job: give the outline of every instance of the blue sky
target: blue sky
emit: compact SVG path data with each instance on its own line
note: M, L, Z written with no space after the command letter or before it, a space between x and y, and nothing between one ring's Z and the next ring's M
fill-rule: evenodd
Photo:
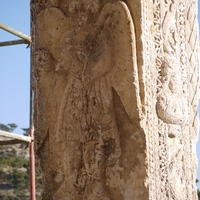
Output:
M0 123L6 124L11 123L15 123L20 127L14 132L18 133L22 133L21 128L29 128L30 87L30 49L26 49L26 45L15 45L17 46L0 47L0 107ZM5 24L30 36L30 15L29 0L1 0L0 15L0 22ZM18 39L18 38L0 29L0 41L4 41ZM197 146L197 154L200 159L200 141ZM200 181L200 168L198 171L198 178ZM200 189L200 182L198 186ZM200 5L199 10L200 12Z
M16 123L20 127L16 131L17 133L21 133L21 128L25 128L29 127L29 111L30 77L30 49L26 49L26 45L15 45L17 46L0 47L0 96L1 94L0 103L0 122L5 124L10 123ZM1 0L0 15L0 22L10 26L30 36L30 21L29 0L22 0L18 1L14 0ZM9 40L18 39L17 37L0 29L0 41L5 41Z

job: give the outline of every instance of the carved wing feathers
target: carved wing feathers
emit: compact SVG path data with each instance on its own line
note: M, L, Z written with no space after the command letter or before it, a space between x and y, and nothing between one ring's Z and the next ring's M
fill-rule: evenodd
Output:
M48 48L48 49L51 53L53 57L59 58L60 56L60 45L61 39L63 32L64 32L68 29L66 21L66 17L65 14L59 9L54 7L52 8L48 8L40 12L37 18L36 25L37 26L36 29L37 33L36 34L40 35L35 42L37 43L36 46L38 46ZM39 19L43 19L42 21ZM56 23L56 27L55 25Z
M131 14L126 4L122 2L118 2L111 4L107 4L104 9L104 13L108 8L107 12L111 13L109 18L107 18L106 23L108 27L109 32L113 42L113 50L114 48L113 54L114 58L113 62L113 69L110 74L111 78L111 84L113 88L118 94L123 105L131 121L139 122L139 115L141 108L140 98L139 91L139 85L137 64L136 53L136 47L135 30Z

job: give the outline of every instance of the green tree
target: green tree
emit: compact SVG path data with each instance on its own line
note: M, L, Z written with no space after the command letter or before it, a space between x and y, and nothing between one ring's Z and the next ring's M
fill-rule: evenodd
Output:
M27 144L23 143L15 145L6 145L0 146L0 200L28 200L29 198L29 165ZM13 132L17 127L17 125L13 123L8 124L4 124L0 123L0 130L8 131L9 132ZM36 186L37 192L36 197L39 198L39 194L40 192L42 187L42 183L40 174L38 170L36 170ZM23 135L28 135L29 133L29 128L22 128L23 132ZM3 193L4 190L8 191L8 192L5 196ZM10 190L14 191L14 195L13 197L13 192L10 192L10 196L9 194L9 190Z
M28 150L25 150L25 146L21 146L20 144L15 144L17 145L4 145L0 146L0 200L28 200L29 198L29 165L28 154ZM0 130L8 131L9 132L13 132L17 127L16 123L4 124L0 123ZM13 193L14 190L14 195Z
M8 131L9 132L13 132L17 127L18 126L14 123L6 124L8 125L2 124L0 122L0 130Z
M11 123L6 126L8 126L10 130L8 131L13 132L17 127L17 125L15 123Z
M25 132L22 134L26 136L29 135L29 130L31 129L27 128L22 128L23 131Z
M12 182L15 187L15 189L19 190L23 189L27 189L27 187L29 184L29 176L27 172L25 172L25 173L17 169L14 169L13 171Z
M198 188L197 190L198 200L200 200L200 190ZM200 180L196 180L196 183L200 182L198 181Z

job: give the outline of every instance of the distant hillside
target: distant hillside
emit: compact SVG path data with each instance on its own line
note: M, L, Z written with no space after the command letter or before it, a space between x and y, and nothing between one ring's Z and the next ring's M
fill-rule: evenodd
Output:
M16 144L14 145L0 145L0 200L28 200L30 199L29 174L29 149L27 145L28 144ZM18 126L14 123L6 124L1 124L0 122L0 130L11 132L13 132L17 127ZM41 179L38 172L37 174L36 172L36 186L37 196L38 198L41 190ZM28 135L29 129L25 128L22 128L23 132L24 130L24 135ZM5 140L5 138L0 137L0 140Z
M27 147L26 149L26 144L17 144L15 145L4 145L0 146L0 200L29 200L30 198L29 185L29 151ZM37 193L38 195L41 190L41 180L39 176L39 175L36 176L37 188Z

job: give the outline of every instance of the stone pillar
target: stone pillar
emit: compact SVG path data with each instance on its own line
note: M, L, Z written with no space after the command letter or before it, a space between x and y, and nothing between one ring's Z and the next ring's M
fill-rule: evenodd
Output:
M173 0L169 1L153 0L128 0L124 1L110 0L31 0L32 26L32 74L34 97L34 117L36 153L43 181L42 200L153 200L161 199L192 200L197 200L195 181L196 177L197 159L195 153L195 147L197 139L197 115L198 63L197 4L196 0Z

